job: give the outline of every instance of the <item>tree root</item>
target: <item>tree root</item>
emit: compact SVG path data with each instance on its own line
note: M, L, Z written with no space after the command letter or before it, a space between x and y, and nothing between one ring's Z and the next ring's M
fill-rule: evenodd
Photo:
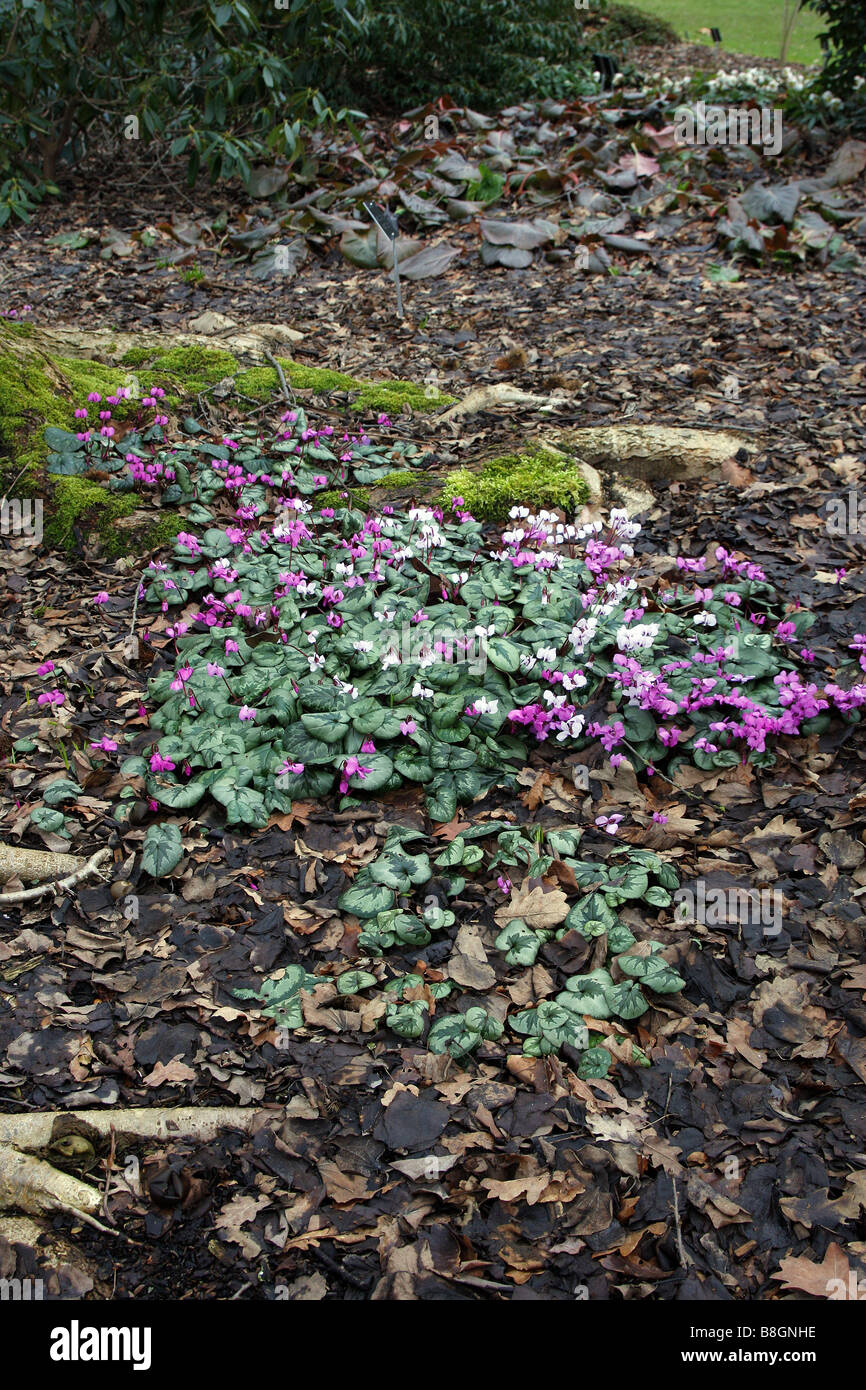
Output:
M70 866L69 856L18 848L0 843L0 880L16 874L25 879L53 879L37 887L0 895L0 909L35 899L50 892L59 895L89 876L112 853L110 846L98 850L88 861L72 860L74 867L71 873L67 872ZM59 879L55 878L57 873L66 875Z
M44 1216L60 1211L72 1212L82 1218L94 1218L101 1205L101 1195L99 1191L75 1177L62 1172L43 1160L21 1151L8 1144L0 1144L0 1210L16 1208L32 1216Z
M11 1145L24 1152L40 1152L57 1139L76 1132L90 1138L111 1138L112 1130L118 1141L192 1139L205 1143L212 1141L221 1130L228 1128L249 1132L257 1116L275 1115L281 1121L285 1115L283 1109L271 1111L247 1107L150 1107L121 1110L86 1110L0 1114L0 1144Z
M282 1122L285 1110L263 1111L248 1107L143 1108L118 1111L77 1111L0 1115L0 1211L15 1210L40 1218L62 1211L106 1234L130 1239L95 1219L103 1203L100 1191L74 1176L59 1170L34 1155L68 1134L79 1133L89 1137L128 1141L182 1139L210 1142L222 1129L229 1128L250 1132L256 1120L271 1115Z

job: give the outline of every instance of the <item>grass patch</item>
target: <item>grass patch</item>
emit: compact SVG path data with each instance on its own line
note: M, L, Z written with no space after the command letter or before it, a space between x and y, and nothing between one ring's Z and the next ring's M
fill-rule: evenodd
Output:
M668 21L682 39L687 33L691 42L701 42L700 29L715 25L721 29L724 50L779 60L781 47L784 0L766 0L756 5L753 0L728 0L719 15L703 0L634 0L634 7L646 13ZM787 61L808 64L821 58L818 36L825 28L822 18L811 11L798 11L787 53Z

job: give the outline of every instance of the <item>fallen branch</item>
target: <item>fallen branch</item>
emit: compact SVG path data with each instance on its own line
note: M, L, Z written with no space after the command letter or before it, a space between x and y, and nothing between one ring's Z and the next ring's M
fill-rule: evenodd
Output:
M4 882L11 877L16 877L33 882L59 878L82 867L84 860L74 856L23 848L0 842L0 881Z
M74 871L61 879L45 883L38 887L0 895L0 909L38 898L49 892L59 895L76 885L91 874L111 853L111 847L103 847L83 864L78 860ZM68 868L68 856L56 855L27 850L16 850L11 846L0 845L0 852L9 851L16 858L7 860L4 853L0 867L0 878L9 864L15 863L15 867L5 875L10 878L12 872L16 872L23 878L42 877L45 866L41 860L64 861L61 870ZM16 862L18 856L28 857L21 863ZM40 855L40 863L29 857Z
M565 403L565 398L560 394L554 393L549 396L540 396L513 386L509 383L496 383L473 389L464 398L453 405L438 418L445 423L463 415L476 413L500 406L521 406L552 409Z
M257 1116L275 1115L281 1121L286 1113L283 1108L270 1111L247 1107L161 1107L120 1110L86 1110L0 1114L0 1144L9 1144L22 1151L37 1152L46 1148L56 1139L77 1131L92 1137L111 1139L112 1130L118 1140L127 1141L159 1139L193 1139L206 1143L212 1141L221 1130L229 1128L249 1132Z

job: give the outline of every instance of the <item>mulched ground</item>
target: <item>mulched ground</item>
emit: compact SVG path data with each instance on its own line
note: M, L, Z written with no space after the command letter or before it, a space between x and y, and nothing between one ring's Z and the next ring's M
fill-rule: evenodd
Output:
M826 1297L828 1277L865 1276L866 988L861 897L866 886L862 732L839 724L824 736L785 743L771 773L697 774L674 788L596 772L588 795L573 788L568 767L539 754L521 800L506 806L493 795L473 808L473 818L511 813L516 823L585 824L614 809L627 812L626 839L671 853L684 884L771 889L784 895L784 924L774 937L749 923L663 928L687 988L641 1019L635 1035L654 1060L649 1070L619 1065L609 1081L581 1082L567 1062L524 1059L512 1045L489 1044L461 1065L325 1010L319 1026L284 1041L240 1010L232 993L297 960L312 967L344 958L350 942L336 904L349 868L370 858L390 820L427 829L421 802L408 795L343 813L305 803L257 835L236 837L206 812L185 837L190 863L170 894L137 875L134 855L144 830L125 833L116 871L137 898L138 920L127 920L106 886L87 886L55 907L6 913L0 934L0 1103L9 1110L121 1105L289 1105L286 1121L200 1147L176 1143L141 1151L140 1180L117 1184L109 1211L135 1243L123 1246L86 1228L74 1231L100 1297L276 1299L760 1299ZM809 639L823 675L866 624L864 537L829 534L825 508L860 486L866 413L862 281L813 269L745 269L736 285L712 285L701 271L714 252L712 227L689 219L636 274L587 277L566 262L484 270L469 252L442 277L409 288L407 321L398 325L385 276L355 270L326 242L287 286L251 281L245 269L216 260L212 283L188 288L142 253L131 262L101 261L95 247L57 253L44 245L61 228L154 224L182 203L156 176L135 187L86 183L66 207L46 207L31 229L4 235L6 293L34 305L34 322L178 324L209 307L239 321L286 321L306 334L297 357L362 374L425 378L456 394L501 379L540 393L563 387L574 399L556 423L644 422L752 428L762 452L747 468L731 462L722 481L662 482L638 545L648 554L701 554L718 544L756 560L779 587L818 615ZM0 735L10 741L39 726L35 706L21 707L39 661L52 658L78 686L72 730L80 743L134 718L152 654L130 665L122 652L137 578L121 567L28 553L14 543L0 553L5 664ZM400 427L457 460L550 422L525 411L477 417L450 428L404 418ZM76 813L88 827L75 852L104 843L121 781L71 753L87 792ZM62 767L37 754L6 768L12 797L2 818L2 838L15 840L40 790ZM495 893L467 887L459 919L479 922L489 947ZM800 174L820 173L833 152L802 147L791 159ZM499 990L519 994L523 978L490 949ZM452 946L447 939L404 957L442 966ZM98 624L82 598L104 587L113 600ZM225 201L195 194L191 214L213 218ZM603 857L612 842L589 829L581 850ZM553 942L538 963L555 978L564 965ZM739 398L727 399L721 383L734 374Z

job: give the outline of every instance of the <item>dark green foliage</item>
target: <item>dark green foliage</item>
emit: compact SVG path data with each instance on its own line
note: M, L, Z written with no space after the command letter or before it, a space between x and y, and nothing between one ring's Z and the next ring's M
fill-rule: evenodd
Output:
M607 3L602 0L594 9L602 23L598 38L604 46L611 47L627 43L636 43L648 45L664 45L676 43L678 39L676 31L670 23L658 16L650 14L630 4Z
M347 65L365 0L286 0L282 9L269 0L204 0L204 4L179 0L63 0L0 0L0 84L4 93L0 122L0 225L13 213L26 219L64 165L74 165L96 141L122 149L125 139L169 141L172 156L186 156L191 180L204 168L212 178L250 175L251 163L271 153L291 156L299 149L300 117L322 121L330 114L320 92L323 75Z
M866 8L862 0L801 0L801 7L813 10L825 19L829 45L828 55L824 75L827 85L838 95L844 98L849 97L855 78L866 75Z
M363 102L396 109L447 95L455 102L486 110L536 94L546 95L570 65L573 85L580 68L586 75L590 67L581 24L582 14L567 0L430 0L371 0L352 78L352 93Z

